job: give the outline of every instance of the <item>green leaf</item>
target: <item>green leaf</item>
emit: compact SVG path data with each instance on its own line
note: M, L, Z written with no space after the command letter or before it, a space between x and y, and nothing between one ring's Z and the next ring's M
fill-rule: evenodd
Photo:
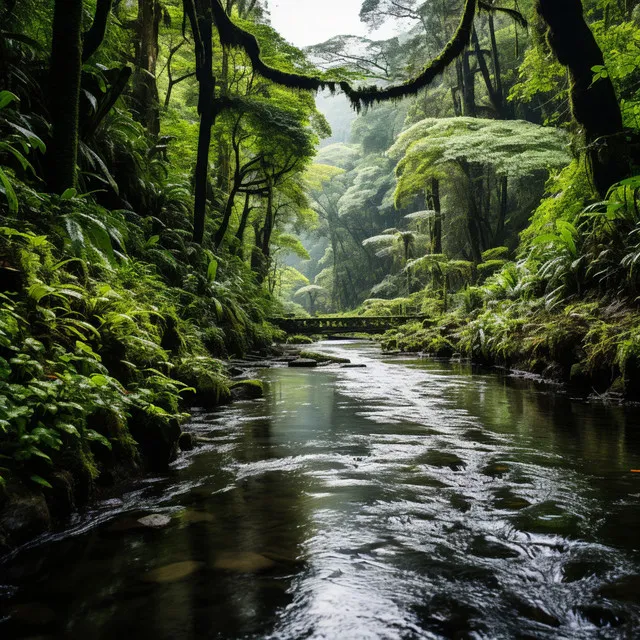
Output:
M0 91L0 109L4 108L12 102L19 102L18 96L7 90L2 90L4 91Z
M73 425L68 423L64 423L56 422L55 427L59 430L76 437L80 437L80 433L77 428Z
M52 485L46 480L40 476L38 475L31 475L30 478L32 481L41 486L51 489L53 489Z
M215 259L211 259L208 268L207 277L209 282L214 282L217 274L218 266L218 261Z
M78 192L75 188L69 188L64 191L60 197L61 200L70 200L76 197Z
M109 385L109 379L105 375L101 374L93 374L90 379L92 384L97 387L103 387Z
M14 213L18 213L18 200L15 192L8 178L2 169L0 167L0 183L2 183L2 189L7 199L9 207L10 212Z
M86 439L90 441L98 442L104 446L111 450L112 446L109 440L95 430L87 429L84 434Z

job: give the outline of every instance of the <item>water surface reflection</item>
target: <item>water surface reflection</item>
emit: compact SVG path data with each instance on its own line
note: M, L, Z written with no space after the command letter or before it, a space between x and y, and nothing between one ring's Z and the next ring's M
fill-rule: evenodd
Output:
M537 383L489 373L471 373L470 366L415 359L384 359L371 344L324 343L316 348L368 364L366 369L275 369L262 371L269 392L263 400L238 404L212 414L195 414L190 428L210 440L206 447L177 463L169 478L155 478L125 498L125 504L96 512L97 526L80 519L74 530L22 553L1 569L8 637L111 638L391 638L632 638L640 624L640 478L629 471L640 467L639 409L576 402ZM171 514L172 526L156 532L136 527L136 516L149 512Z

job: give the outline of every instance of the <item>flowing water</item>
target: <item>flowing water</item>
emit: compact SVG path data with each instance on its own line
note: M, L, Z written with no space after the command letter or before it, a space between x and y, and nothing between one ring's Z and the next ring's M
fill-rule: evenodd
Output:
M204 447L179 459L168 476L149 478L120 501L109 502L78 518L70 528L18 553L0 568L0 637L166 640L199 638L342 639L482 638L640 638L640 474L630 470L640 470L640 408L585 403L537 382L491 373L472 373L470 365L409 358L384 358L372 344L324 342L313 348L367 364L366 368L271 369L260 372L268 390L263 400L240 402L212 413L195 413L188 428L208 440ZM141 527L137 520L148 513L169 515L170 525L156 530Z

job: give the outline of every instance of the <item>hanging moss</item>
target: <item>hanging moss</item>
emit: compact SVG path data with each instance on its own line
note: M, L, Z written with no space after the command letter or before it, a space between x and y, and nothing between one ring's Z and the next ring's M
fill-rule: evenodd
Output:
M377 102L400 99L417 93L426 87L452 63L463 51L470 41L473 22L477 8L477 0L466 0L462 17L458 27L450 40L439 55L430 62L417 77L404 83L383 88L373 85L355 89L347 82L337 82L317 77L285 72L271 67L262 61L259 44L255 37L233 23L218 0L214 0L212 4L213 16L218 29L220 40L223 45L234 46L243 49L250 59L255 72L273 82L290 88L313 91L328 89L333 93L339 89L346 94L354 108L358 111Z

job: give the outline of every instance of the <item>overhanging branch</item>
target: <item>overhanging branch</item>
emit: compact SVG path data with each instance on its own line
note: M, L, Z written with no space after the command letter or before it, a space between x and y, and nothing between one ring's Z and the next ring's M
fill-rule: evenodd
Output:
M377 102L400 99L415 94L426 87L452 63L464 50L470 41L472 27L479 0L466 0L460 22L454 34L438 56L425 66L422 72L415 78L403 83L383 88L373 85L355 89L348 83L331 81L316 77L286 72L274 68L263 62L258 41L254 36L233 23L218 0L211 0L213 16L218 29L220 40L223 45L238 47L244 50L253 65L254 71L272 82L294 89L317 91L328 88L332 92L339 89L343 91L357 110Z

